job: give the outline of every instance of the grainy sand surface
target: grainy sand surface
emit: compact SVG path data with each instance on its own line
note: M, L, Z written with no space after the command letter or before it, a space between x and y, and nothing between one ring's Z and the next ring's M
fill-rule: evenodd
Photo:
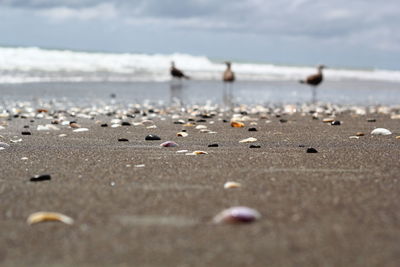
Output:
M99 120L110 123L111 118L99 117L93 120L75 118L82 127L90 128L88 132L74 133L69 127L57 125L61 131L36 131L36 125L50 123L47 119L12 119L6 128L0 131L4 142L10 143L9 139L19 135L23 140L0 152L0 266L272 266L400 266L400 141L394 137L400 134L400 120L393 120L387 115L353 116L349 114L338 115L336 119L343 121L341 126L332 126L306 116L296 114L279 117L270 116L270 124L261 119L257 121L257 132L248 132L249 122L245 122L246 128L234 128L218 119L230 119L229 115L206 119L205 125L217 134L201 133L192 127L185 127L190 135L184 138L175 136L184 126L173 123L176 119L154 120L157 129L148 129L144 126L125 126L117 128L102 128L94 121ZM263 215L261 219L251 224L235 225L214 225L211 219L223 209L242 204L257 210ZM55 221L28 226L26 219L32 212L43 211L61 212L73 218L75 222L72 227ZM376 127L389 128L394 134L387 136L372 136L368 133ZM29 182L30 176L47 173L52 175L52 180L38 183ZM253 149L237 141L250 137L256 137L261 148ZM208 155L189 156L175 152L182 149L208 151ZM222 188L226 181L241 182L242 188L227 190ZM180 145L176 148L160 148L160 142L172 140ZM144 141L146 134L158 134L162 141ZM24 125L30 125L31 136L21 136ZM358 139L348 139L360 130L366 134ZM320 152L315 154L304 153L310 145ZM219 143L219 148L206 147L213 143ZM117 138L127 138L130 142L118 142ZM376 118L376 122L366 122L369 117ZM279 122L281 118L288 119L286 123ZM141 168L134 165L145 164ZM64 132L67 136L59 137Z

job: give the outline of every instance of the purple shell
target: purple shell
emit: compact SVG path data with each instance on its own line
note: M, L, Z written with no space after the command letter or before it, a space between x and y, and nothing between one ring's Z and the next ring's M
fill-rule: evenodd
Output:
M159 145L162 147L177 147L178 145L178 144L172 141L167 141Z
M232 207L221 212L214 217L214 222L217 223L248 223L253 222L258 219L261 218L261 214L257 211L253 209L246 207L242 206L238 206L240 207Z

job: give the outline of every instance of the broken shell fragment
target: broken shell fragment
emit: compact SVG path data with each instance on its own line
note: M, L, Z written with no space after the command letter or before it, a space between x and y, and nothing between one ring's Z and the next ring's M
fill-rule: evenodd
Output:
M384 128L378 128L374 129L371 133L371 135L390 135L393 133L389 130Z
M362 132L358 132L357 131L356 136L363 136L366 135Z
M32 214L28 217L27 222L30 225L42 222L53 221L57 221L62 222L66 224L71 225L75 222L72 218L60 213L52 212L37 212Z
M178 144L172 141L167 141L159 145L162 147L177 147L178 145Z
M186 155L203 155L208 154L208 152L202 151L194 151L191 153L186 153Z
M199 125L194 128L196 129L205 129L208 127L204 125Z
M240 188L241 186L241 184L236 182L230 181L229 181L225 183L224 186L225 189Z
M75 132L85 132L90 130L87 128L78 128L72 131Z
M322 121L322 122L327 123L331 123L335 121L335 119L333 118L324 118Z
M240 142L238 143L248 143L255 142L258 140L256 138L252 137L248 138L238 141Z
M184 132L178 132L176 135L179 137L187 137L188 135L188 133Z
M228 209L224 210L218 214L213 219L214 223L229 223L233 224L242 223L250 223L255 221L261 218L261 214L257 211L248 207L240 206L236 207L232 207Z

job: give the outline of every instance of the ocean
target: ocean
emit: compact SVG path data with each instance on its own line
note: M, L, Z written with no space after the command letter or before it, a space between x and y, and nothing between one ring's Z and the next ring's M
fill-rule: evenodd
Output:
M232 88L226 88L220 80L225 67L222 61L213 60L206 57L181 54L161 55L102 53L85 52L62 50L49 50L32 47L0 47L0 90L3 102L12 101L28 101L38 99L48 100L59 99L84 104L90 104L110 99L111 95L115 96L114 100L124 104L148 102L163 104L179 103L184 104L225 103L262 104L300 104L312 101L312 91L307 85L299 84L298 80L316 72L314 66L285 66L268 64L233 62L233 66L237 79ZM348 105L398 105L400 98L400 71L371 69L345 69L329 68L324 71L324 81L316 93L316 98L318 102ZM169 74L170 61L175 61L176 65L187 73L192 79L185 81L171 81Z

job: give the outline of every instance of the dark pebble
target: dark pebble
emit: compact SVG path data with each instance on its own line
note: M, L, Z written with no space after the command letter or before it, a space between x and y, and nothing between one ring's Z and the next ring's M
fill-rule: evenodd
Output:
M318 153L318 152L315 148L309 147L311 148L308 148L306 152L309 153Z
M112 98L116 98L116 94L115 93L111 93L110 96Z
M180 121L175 121L174 124L184 124L184 122Z
M196 121L202 123L207 122L205 119L200 119Z
M51 180L51 176L47 174L43 174L45 175L37 175L31 178L30 179L31 182L38 182Z
M261 146L259 145L250 145L249 148L261 148Z
M254 131L254 132L258 130L255 128L249 128L248 131Z
M225 119L223 121L224 123L228 123L230 121Z
M193 122L195 121L195 119L189 118L188 121Z
M288 121L285 119L280 119L280 121L279 119L280 123L286 123Z
M301 148L306 147L305 145L301 144L297 147L303 147Z
M210 118L214 117L213 116L212 114L204 114L200 116L205 119Z
M127 122L122 122L121 125L124 126L131 126L131 123Z
M217 144L212 144L208 145L208 147L219 147L219 145Z
M338 126L342 124L341 123L340 121L332 121L331 124L332 125Z
M108 127L108 124L104 123L105 124L101 124L101 127Z
M127 114L126 116L130 118L135 118L136 116L132 114Z
M24 131L20 133L23 135L31 135L31 132L27 131Z
M159 136L150 134L151 135L147 135L145 138L145 140L150 141L161 140L161 138Z
M367 122L376 122L376 119L367 119Z
M24 125L23 128L28 129L29 127L29 125Z
M181 132L187 132L187 130L186 129L182 129Z
M121 142L129 142L129 140L125 138L119 138L118 141Z

